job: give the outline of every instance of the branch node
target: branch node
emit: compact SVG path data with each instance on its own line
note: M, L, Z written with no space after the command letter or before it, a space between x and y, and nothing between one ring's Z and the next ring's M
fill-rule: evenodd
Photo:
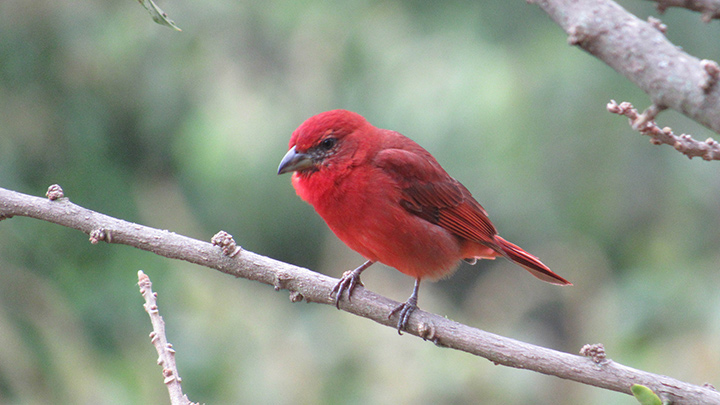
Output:
M589 36L585 29L582 25L577 24L570 27L568 31L568 36L567 41L569 45L579 45L588 40Z
M710 23L714 17L714 15L716 14L709 10L708 10L701 13L701 21L704 23Z
M606 108L608 112L616 114L621 114L620 108L616 100L612 99L607 103Z
M54 201L56 200L64 197L64 193L63 190L60 185L56 184L50 185L46 193L46 196L49 200Z
M301 302L304 298L304 296L300 293L296 291L291 291L289 297L290 301L293 303L297 302Z
M705 78L701 86L702 90L707 94L715 85L717 83L720 76L720 67L717 62L711 60L704 59L700 63L704 71Z
M652 126L658 127L654 124L654 120L659 112L665 108L659 106L655 104L651 104L643 113L636 117L632 124L632 129L645 133L643 132L647 130Z
M151 287L151 283L149 277L142 270L138 270L138 284L140 288L142 293L146 290Z
M112 243L112 233L108 230L104 228L98 228L91 231L89 235L89 240L92 244L96 244L101 241L105 241L108 243Z
M236 244L231 234L221 230L212 237L211 241L214 246L218 246L222 248L223 254L230 257L234 257L241 252L242 248Z
M418 335L424 340L429 340L433 342L437 345L439 344L439 340L436 334L436 329L434 324L425 322L420 322L418 326Z
M164 383L167 384L177 380L180 383L180 379L175 376L172 369L168 368L163 368Z
M667 25L666 25L659 19L652 16L649 16L647 21L652 27L656 29L663 34L666 34L667 30Z
M622 115L626 115L627 111L633 108L631 103L627 102L623 102L619 104L614 100L611 100L606 106L607 111L611 113Z
M601 342L597 344L585 344L581 349L579 353L584 356L589 357L597 364L600 364L607 361L604 346Z
M282 289L286 289L289 281L292 280L292 276L283 271L280 271L276 274L273 285L273 286L276 292Z

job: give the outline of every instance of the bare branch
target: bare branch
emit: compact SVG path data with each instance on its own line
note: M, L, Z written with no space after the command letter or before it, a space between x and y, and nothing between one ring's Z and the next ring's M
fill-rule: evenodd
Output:
M129 245L170 258L179 259L215 269L234 276L254 280L290 291L292 300L335 305L330 295L336 279L244 250L226 249L233 257L222 252L224 248L173 233L119 220L78 206L63 198L53 201L0 188L0 217L27 216L79 230L89 235L94 232L108 242ZM633 384L641 384L651 389L666 401L676 404L720 403L720 393L707 387L696 386L672 378L627 367L606 358L600 359L595 349L597 362L590 358L556 351L479 330L421 310L415 310L410 319L407 332L440 345L486 358L496 364L530 370L628 394ZM387 316L398 303L358 286L353 293L352 301L341 300L340 309L372 320L395 329L396 322ZM224 245L233 245L228 241Z
M655 123L654 119L660 109L653 105L641 114L628 102L623 102L619 104L613 99L607 105L607 110L612 113L623 115L629 118L631 127L642 134L650 136L651 143L656 145L667 144L672 146L676 149L690 158L698 156L705 160L720 160L720 143L710 138L703 142L693 139L691 135L685 134L679 135L675 135L670 127L661 128Z
M657 2L657 9L661 14L664 13L667 8L676 7L686 8L693 11L700 12L702 21L708 23L713 19L720 18L720 1L716 0L650 0Z
M568 42L581 48L600 59L633 82L650 96L653 104L661 109L672 108L720 134L720 89L714 85L718 76L712 67L708 70L708 62L703 62L674 45L664 36L662 24L656 19L646 22L629 13L611 0L536 0L537 4L568 34Z
M149 315L154 330L150 333L151 341L155 347L158 353L158 364L163 367L163 372L164 382L167 387L172 405L195 405L183 394L181 384L182 379L180 378L175 360L175 351L172 346L168 341L165 332L165 324L157 305L157 293L152 292L152 284L149 278L143 271L138 271L138 283L141 294L145 300L144 308Z

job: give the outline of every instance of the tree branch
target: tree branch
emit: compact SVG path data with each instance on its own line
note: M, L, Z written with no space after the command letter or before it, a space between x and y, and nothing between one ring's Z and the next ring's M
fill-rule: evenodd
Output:
M698 156L705 160L720 160L720 143L710 138L707 139L703 142L693 139L690 135L686 134L677 135L673 133L672 128L666 127L661 129L656 123L654 119L659 110L653 105L640 115L630 102L623 102L619 104L613 99L607 105L607 110L612 113L623 115L629 118L631 127L644 135L650 136L651 143L657 145L665 144L673 146L677 150L690 158Z
M578 46L601 60L634 83L649 95L653 104L660 109L672 108L720 134L720 88L717 84L717 74L713 74L713 62L703 61L687 53L673 44L664 36L663 27L656 18L648 22L639 19L610 0L535 0L536 4L548 14L568 35L568 43Z
M240 249L228 240L229 235L221 234L214 240L218 246L169 232L124 221L80 207L54 192L55 200L39 198L0 188L0 219L22 216L34 218L79 230L89 235L92 243L103 241L128 245L170 258L183 260L218 270L231 275L257 281L290 291L291 300L335 305L329 294L337 280L327 276ZM714 390L624 366L597 354L597 350L584 349L591 358L556 351L511 339L473 328L421 310L412 313L407 332L439 345L463 351L486 358L496 364L530 370L628 394L633 384L646 385L665 400L677 404L704 403L720 403L720 393ZM358 286L352 296L352 301L342 300L339 308L395 329L396 323L387 316L398 303Z
M165 331L165 324L163 319L159 312L157 301L157 293L152 291L152 284L150 279L141 269L138 273L138 284L141 294L145 300L144 308L150 318L153 329L150 335L151 341L158 353L158 364L163 367L163 371L164 383L166 384L172 405L200 405L190 401L187 396L183 394L181 384L182 379L180 378L175 360L175 351L167 339Z
M657 2L657 8L659 13L664 13L667 8L676 7L686 8L690 10L700 12L702 21L708 23L713 19L720 18L720 1L716 0L650 0Z

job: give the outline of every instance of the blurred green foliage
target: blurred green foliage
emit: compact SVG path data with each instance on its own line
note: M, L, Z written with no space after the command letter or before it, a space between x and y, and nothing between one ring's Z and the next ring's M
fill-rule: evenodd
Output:
M598 60L567 44L564 33L536 7L520 1L260 1L164 2L159 4L184 30L180 33L153 23L143 8L129 1L79 0L70 2L6 0L0 3L0 186L41 196L50 184L59 183L73 202L109 215L206 240L223 228L246 249L337 276L363 260L336 240L310 208L295 196L288 177L274 174L292 130L311 115L333 108L355 109L377 126L397 130L420 142L483 203L502 235L531 251L576 286L564 289L541 283L504 260L463 267L450 280L424 284L420 307L499 334L574 353L585 343L604 342L609 358L630 366L700 384L720 376L719 215L720 178L717 164L687 159L671 148L653 146L604 108L611 98L645 107L648 97ZM496 367L484 360L438 347L328 307L290 303L285 292L123 246L91 245L82 233L31 219L15 218L0 222L0 404L84 403L167 403L167 396L149 339L150 326L135 282L139 268L152 277L189 398L205 403L492 403L515 404L636 403L632 397L525 371ZM720 60L718 23L701 24L697 14L672 8L664 17L670 39L698 58ZM365 286L402 302L409 294L413 280L380 266L365 273ZM702 139L716 135L674 112L663 112L659 122ZM641 18L656 14L649 2L622 2Z

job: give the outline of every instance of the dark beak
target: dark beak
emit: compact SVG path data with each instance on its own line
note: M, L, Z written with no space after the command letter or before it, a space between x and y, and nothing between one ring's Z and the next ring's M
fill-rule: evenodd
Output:
M294 145L285 155L282 159L279 165L278 170L278 174L282 174L295 171L301 171L310 168L314 165L311 157L309 154L296 152L296 148Z

